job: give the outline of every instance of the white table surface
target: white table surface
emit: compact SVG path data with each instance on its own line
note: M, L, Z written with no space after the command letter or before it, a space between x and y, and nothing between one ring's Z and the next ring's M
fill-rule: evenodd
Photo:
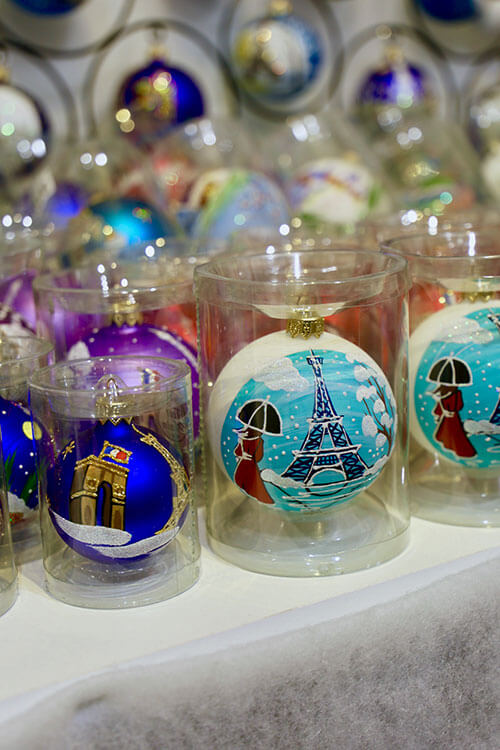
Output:
M199 582L188 591L173 599L141 608L122 610L89 610L62 604L45 593L41 561L28 563L20 569L18 598L13 607L0 619L2 679L0 683L0 700L14 697L28 691L83 677L93 672L216 634L287 611L336 597L479 552L500 546L500 529L453 527L413 519L410 545L402 554L390 561L372 569L340 576L306 579L281 578L261 575L238 569L215 556L203 542L201 578Z

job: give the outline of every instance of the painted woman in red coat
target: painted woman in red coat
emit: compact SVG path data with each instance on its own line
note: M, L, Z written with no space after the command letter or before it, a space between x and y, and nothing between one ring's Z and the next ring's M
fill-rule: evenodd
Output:
M266 504L273 504L274 502L268 493L260 474L258 463L264 456L262 432L256 429L250 427L246 427L238 432L238 443L234 451L237 460L237 464L234 476L234 481L245 493Z
M458 458L471 458L478 454L465 432L459 413L464 405L462 394L459 388L453 385L441 384L434 392L437 402L432 412L437 422L437 426L434 436L435 440L454 453Z
M238 443L234 451L237 460L237 464L234 475L234 482L247 494L265 504L274 504L273 500L268 493L258 466L264 455L264 446L263 435L280 435L282 431L281 418L277 409L268 399L256 399L247 401L238 411L237 418L244 426L235 431L238 437Z

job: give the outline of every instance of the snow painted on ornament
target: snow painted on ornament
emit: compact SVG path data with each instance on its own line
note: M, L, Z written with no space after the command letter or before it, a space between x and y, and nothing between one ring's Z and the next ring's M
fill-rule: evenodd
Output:
M297 352L268 363L253 375L238 391L227 412L220 437L222 460L229 475L245 494L264 504L292 511L319 510L351 499L369 486L379 474L392 452L397 428L396 404L388 381L375 363L361 351L355 353L316 348Z
M431 338L416 366L413 398L416 418L426 440L431 447L447 459L469 468L488 469L500 466L500 305L494 304L490 307L485 305L464 315L459 314L440 329L439 333Z

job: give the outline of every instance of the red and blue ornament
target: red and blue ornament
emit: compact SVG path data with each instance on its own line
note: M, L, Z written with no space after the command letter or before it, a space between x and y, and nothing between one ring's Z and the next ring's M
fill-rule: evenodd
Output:
M189 509L190 489L189 480L180 455L168 441L150 429L138 425L133 421L109 419L95 427L91 427L64 446L47 473L47 493L50 517L57 532L67 545L86 558L110 564L122 564L152 555L172 541L184 523Z

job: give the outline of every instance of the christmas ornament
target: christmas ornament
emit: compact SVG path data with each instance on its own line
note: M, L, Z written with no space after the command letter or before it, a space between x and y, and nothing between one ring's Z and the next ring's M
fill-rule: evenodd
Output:
M10 318L11 322L15 324L17 322L21 328L28 328L32 333L36 327L36 313L32 285L36 273L33 269L28 271L0 280L0 303L6 310L7 317L9 317L8 310L12 311ZM17 320L11 317L16 314L18 315Z
M57 15L64 14L73 10L84 3L86 0L11 0L14 2L24 10L39 15Z
M285 196L277 185L265 175L243 169L234 168L230 169L221 168L204 172L192 186L188 201L188 209L198 212L192 226L192 236L207 238L213 240L226 240L234 233L243 230L253 230L266 232L277 231L282 224L288 224L290 220L290 213Z
M288 511L309 511L323 509L354 498L376 479L392 452L397 428L396 404L388 381L376 362L358 347L339 336L322 331L322 319L289 321L287 330L269 334L247 345L227 363L216 380L209 400L206 423L209 440L219 466L242 491L253 500ZM299 340L301 336L310 336L309 341Z
M428 15L437 20L447 22L469 21L476 17L478 9L476 0L415 0L420 8Z
M123 81L117 97L115 117L121 130L132 138L138 145L145 146L150 145L167 134L172 127L190 119L202 116L204 112L204 103L200 88L190 75L178 68L172 66L163 60L155 58L144 67L132 73Z
M135 421L111 417L70 441L58 455L47 474L47 491L50 516L55 528L63 540L78 553L88 558L111 564L135 560L161 549L175 537L186 517L189 499L189 481L180 456L169 442L150 429L137 425Z
M68 353L68 358L73 360L112 355L157 356L183 360L189 365L191 372L193 394L193 422L196 437L199 429L199 381L196 351L178 335L158 327L140 322L142 318L133 310L115 313L113 323L100 329L94 329L91 334L72 346ZM150 373L153 378L155 373Z
M497 83L476 95L473 99L469 108L469 132L473 144L480 153L484 153L496 143L500 143L500 84Z
M51 136L49 120L43 108L36 99L29 94L13 84L9 83L9 73L6 68L0 66L0 181L25 176L43 161L49 149Z
M0 303L0 333L9 337L24 336L32 334L34 335L34 329L30 327L29 323L19 314L11 309L9 306Z
M143 241L172 236L176 233L176 228L167 216L163 214L151 205L142 201L124 197L92 203L68 223L68 232L82 236L82 244L86 246L86 250L90 251L106 242L119 241L125 244L133 244Z
M287 195L293 209L308 223L322 222L346 225L353 224L365 217L376 208L383 210L384 206L388 210L390 206L381 186L366 167L354 160L343 157L328 157L307 162L295 172L287 186Z
M391 105L406 109L417 104L423 103L431 99L431 86L426 70L407 60L401 48L393 43L386 47L382 63L376 68L368 73L360 85L357 97L358 105L372 107Z
M451 306L427 318L414 332L410 338L410 418L411 432L419 444L450 462L458 464L481 474L487 474L489 469L498 474L500 463L500 308L499 302L485 303L480 302L470 303L463 302Z
M323 57L323 51L319 36L308 22L292 13L291 3L284 0L276 0L270 3L268 14L244 25L237 33L232 51L232 62L236 79L242 88L249 94L264 101L287 100L304 93L318 75Z
M35 459L36 451L35 442L42 441L48 441L48 436L39 424L31 421L29 410L18 404L0 397L0 424L3 456L8 493L10 515L12 523L17 523L30 518L38 505L37 473Z
M73 218L77 216L87 205L89 201L89 197L87 191L82 187L76 184L69 182L62 181L56 185L55 189L48 199L44 207L43 216L47 222L52 222L56 229L64 229Z

